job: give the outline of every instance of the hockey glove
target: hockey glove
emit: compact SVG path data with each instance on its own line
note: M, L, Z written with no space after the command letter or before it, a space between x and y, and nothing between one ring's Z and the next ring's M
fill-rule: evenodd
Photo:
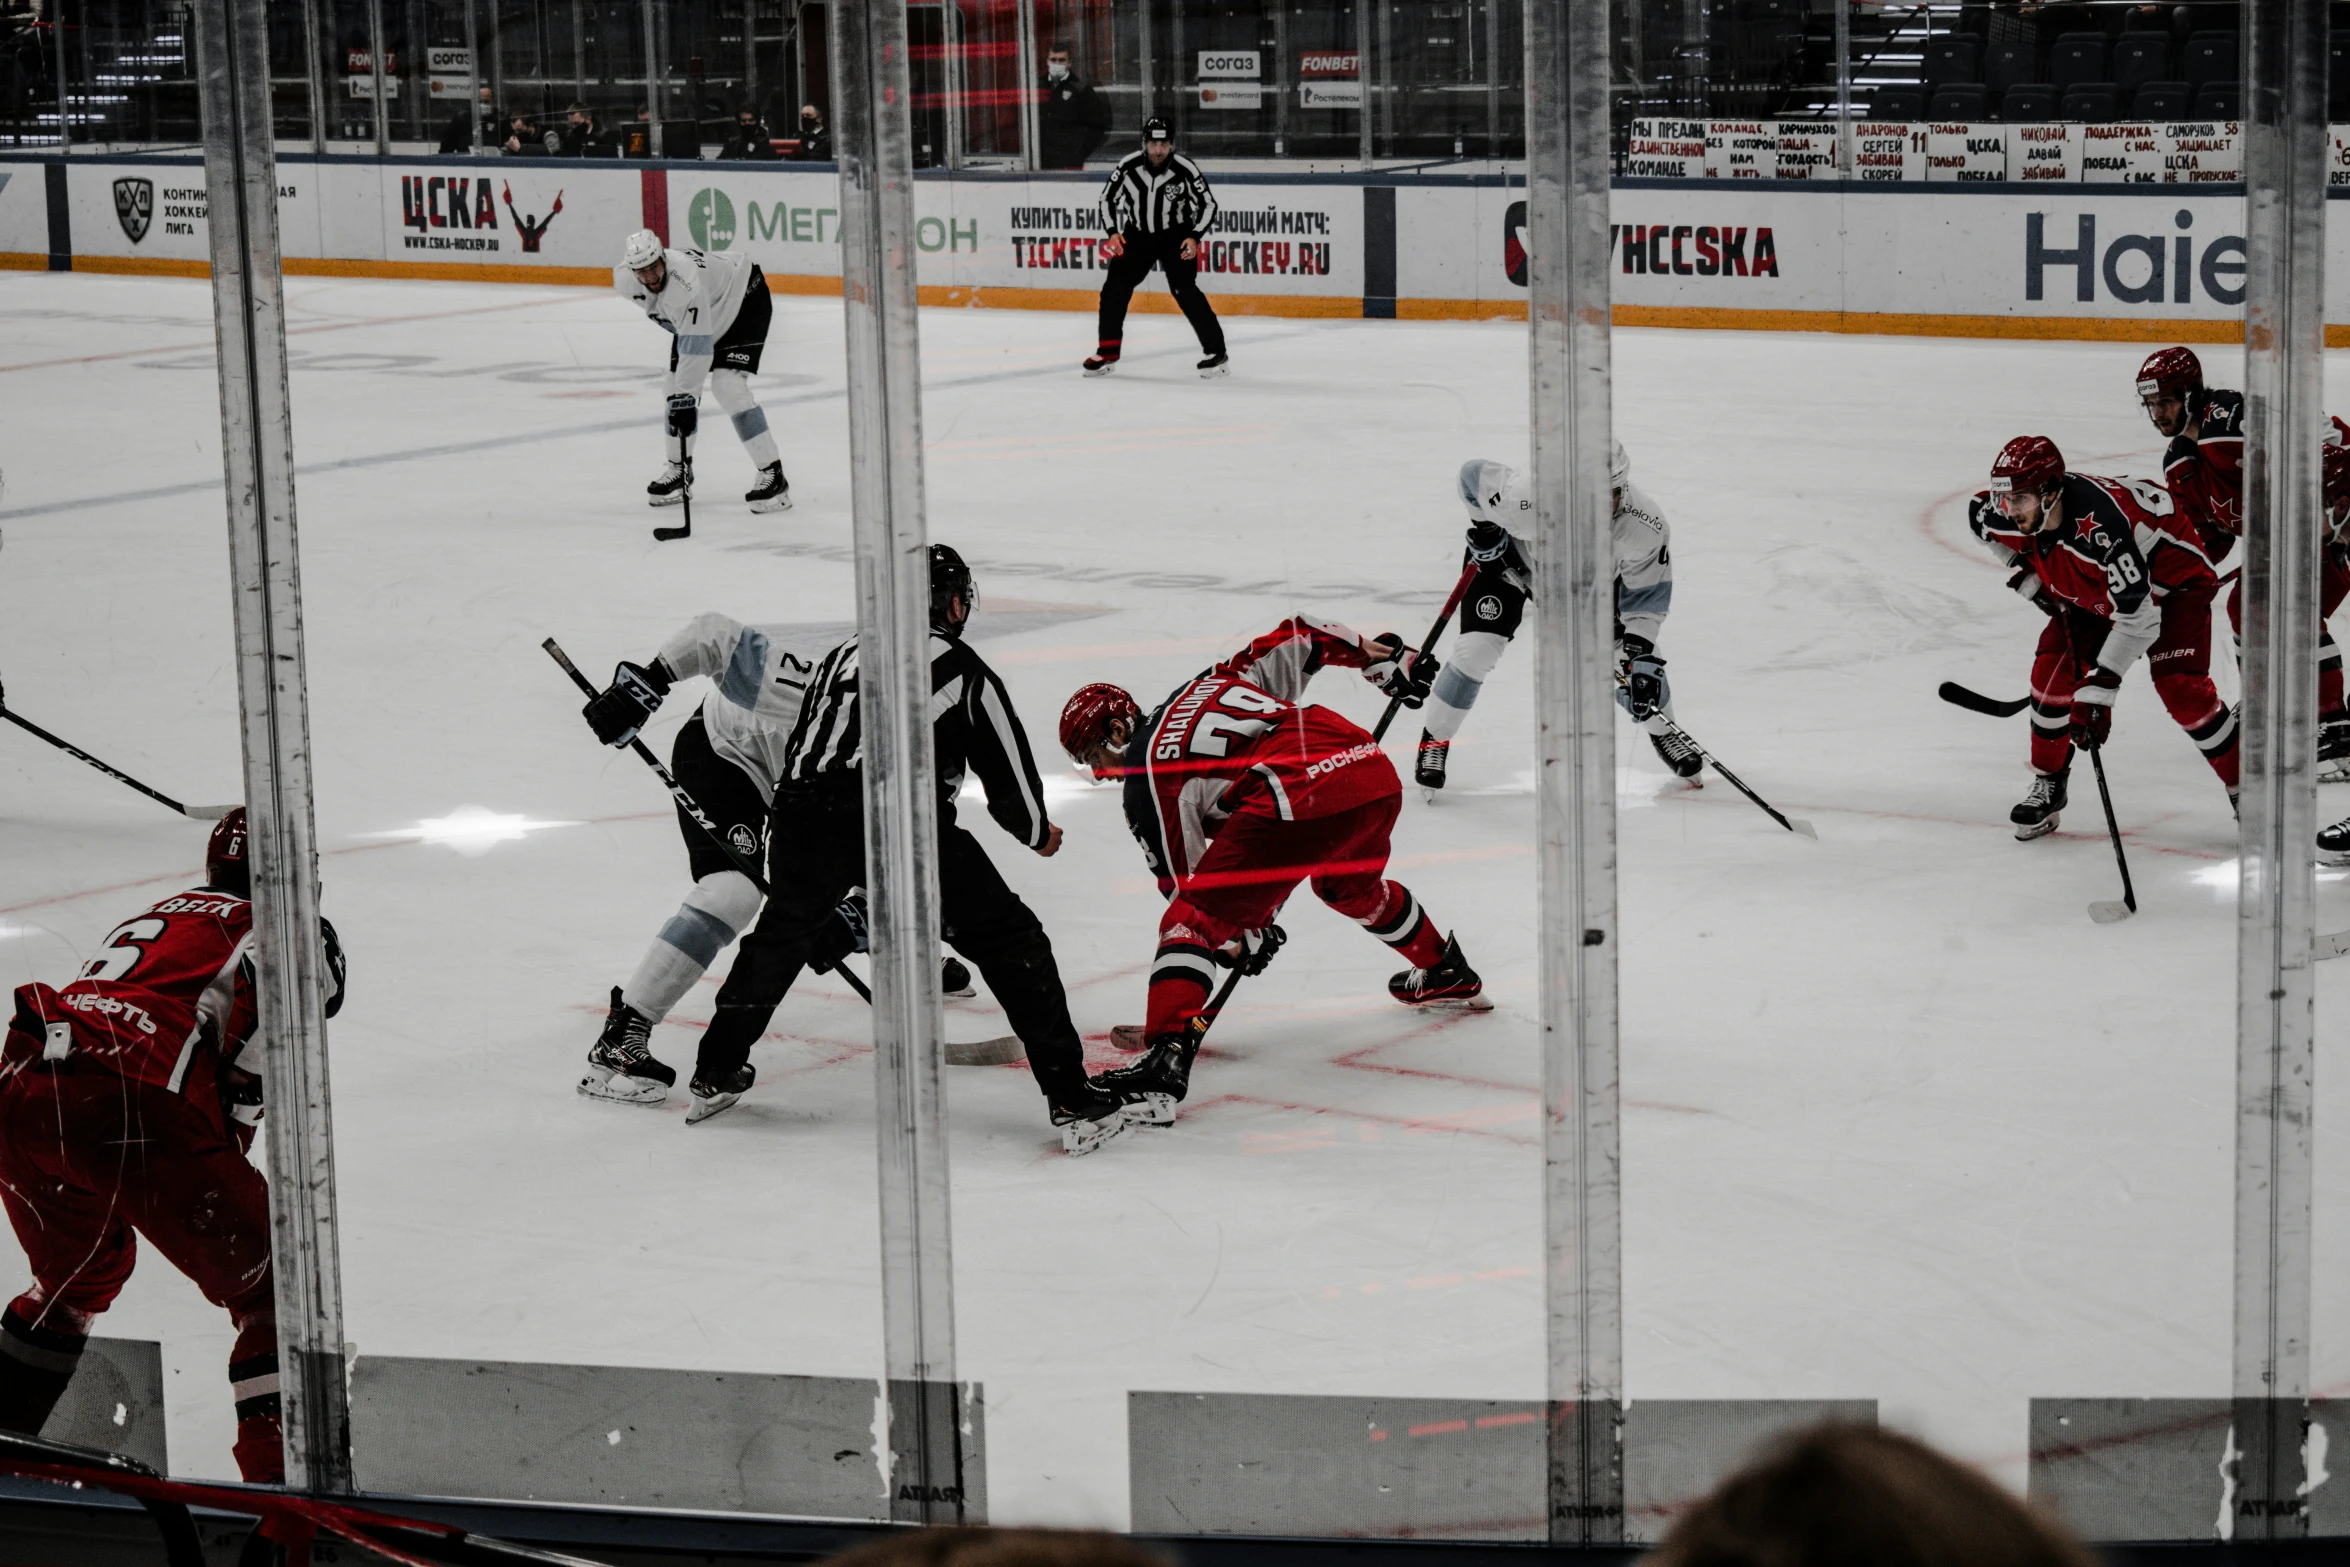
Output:
M240 1068L223 1065L218 1085L222 1109L229 1123L229 1128L241 1150L249 1151L264 1114L263 1078Z
M331 990L324 1000L324 1016L331 1019L337 1015L345 998L347 973L345 957L336 932L330 921L322 915L319 922L323 953L331 984Z
M1618 645L1619 673L1621 680L1618 699L1635 722L1644 722L1660 713L1670 700L1669 684L1665 674L1665 661L1653 653L1653 644L1638 635L1624 635Z
M1214 952L1211 957L1222 967L1238 969L1243 976L1250 977L1261 974L1286 942L1286 933L1278 924L1270 923L1260 930L1247 931Z
M698 426L698 397L692 394L676 393L669 396L667 402L667 433L674 438L685 438L693 436Z
M2045 614L2053 618L2062 614L2065 606L2045 586L2035 573L2027 568L2019 568L2010 578L2007 585L2009 589L2030 602Z
M1471 559L1481 564L1489 564L1500 559L1509 549L1510 536L1507 530L1498 523L1481 519L1471 523L1467 530L1467 553Z
M636 738L642 726L657 710L673 680L665 666L657 657L649 667L626 662L618 664L611 686L583 706L583 714L599 741L609 746L622 747Z
M1385 695L1407 707L1417 709L1423 705L1441 665L1435 656L1405 647L1399 635L1389 632L1367 641L1363 647L1371 660L1363 670L1364 677Z
M2113 703L2118 692L2121 676L2094 665L2075 688L2070 711L2070 732L2075 743L2093 750L2102 747L2110 733Z
M815 932L810 943L809 964L818 969L830 969L851 953L869 950L869 926L867 897L864 888L851 888Z

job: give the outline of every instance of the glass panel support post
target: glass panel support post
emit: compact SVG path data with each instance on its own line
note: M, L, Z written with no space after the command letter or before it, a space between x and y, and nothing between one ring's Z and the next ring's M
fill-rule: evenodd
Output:
M1039 136L1038 47L1035 0L1017 0L1017 24L1019 59L1017 85L1020 97L1020 141L1021 168L1032 173L1039 167Z
M1850 179L1854 172L1852 137L1852 73L1850 21L1852 0L1834 0L1834 45L1837 56L1837 167L1840 177ZM1703 105L1699 104L1699 118L1704 118Z
M644 40L644 57L646 84L646 104L651 116L651 123L648 127L648 157L659 150L650 144L652 138L658 136L660 123L664 114L663 81L657 11L658 0L641 0L641 15Z
M2244 7L2247 52L2244 164L2248 271L2245 304L2245 466L2237 1062L2232 1389L2233 1536L2254 1539L2298 1537L2309 1529L2303 1451L2308 1422L2312 1293L2315 774L2321 530L2322 365L2326 171L2327 7L2323 0L2250 0Z
M1526 0L1526 121L1533 483L1537 507L1535 700L1540 762L1536 819L1540 932L1548 1440L1548 1538L1558 1544L1614 1543L1623 1540L1620 1144L1612 546L1608 59L1610 7L1579 0Z
M50 0L55 59L56 97L59 126L59 144L61 156L69 156L71 149L68 54L66 37L65 0ZM85 2L85 27L87 23L87 0Z
M302 16L307 64L306 77L308 85L311 125L311 152L322 157L327 151L326 118L329 112L329 102L326 91L319 17L319 9L328 0L302 0Z
M840 173L843 271L867 874L870 904L884 1338L893 1518L926 1525L982 1522L965 1482L967 1397L956 1379L950 1193L941 1050L936 767L930 718L929 589L921 435L914 194L907 13L904 0L835 0L829 14L835 150Z
M479 97L479 40L476 21L475 0L463 0L463 24L467 50L466 111L470 128L468 143L469 156L479 157L484 152Z
M1358 162L1365 171L1372 167L1375 154L1373 111L1373 78L1374 30L1371 13L1376 0L1352 0L1357 46L1357 78L1360 103L1358 110Z
M192 8L206 168L252 900L261 1047L287 1484L298 1491L348 1492L352 1486L321 938L279 235L264 0L198 0Z
M388 156L389 128L385 86L387 78L382 0L367 0L370 77L376 156Z

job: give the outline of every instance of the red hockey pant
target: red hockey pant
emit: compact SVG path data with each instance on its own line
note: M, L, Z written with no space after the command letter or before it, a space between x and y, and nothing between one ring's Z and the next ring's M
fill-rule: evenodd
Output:
M268 1197L264 1179L220 1128L184 1097L91 1065L51 1069L36 1059L0 1087L0 1201L33 1269L34 1284L8 1307L5 1351L69 1372L94 1318L110 1306L131 1274L141 1233L212 1302L226 1309L237 1331L229 1362L240 1414L235 1456L246 1481L275 1481L284 1477L278 1410L277 1345Z
M2235 713L2220 700L2210 676L2211 595L2172 593L2161 604L2161 630L2146 659L2156 693L2179 726L2193 739L2218 777L2232 793L2238 785L2238 727ZM2031 763L2036 772L2047 776L2068 768L2073 748L2068 725L2073 692L2100 647L2106 622L2069 614L2051 617L2043 631L2032 668Z
M1270 924L1284 901L1301 881L1309 881L1317 898L1394 948L1414 967L1433 967L1445 944L1406 887L1384 876L1402 796L1399 785L1334 815L1287 821L1259 804L1241 810L1223 826L1163 916L1150 986L1146 1031L1151 1037L1183 1029L1201 1011L1215 981L1211 953L1242 933Z
M2344 710L2344 663L2341 649L2324 623L2350 595L2350 566L2345 564L2338 549L2330 546L2323 552L2321 564L2321 620L2319 646L2319 713L2323 719L2347 716ZM2241 577L2231 585L2226 607L2232 630L2241 646Z

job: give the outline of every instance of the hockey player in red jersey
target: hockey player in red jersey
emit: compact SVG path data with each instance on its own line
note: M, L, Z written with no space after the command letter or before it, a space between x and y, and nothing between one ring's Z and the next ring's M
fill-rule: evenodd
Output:
M2238 785L2237 722L2210 679L2211 605L2218 582L2204 551L2163 490L2145 481L2069 473L2055 444L2040 435L2011 439L1992 466L1990 488L1973 496L1969 524L1998 560L2013 571L2008 585L2048 615L2031 669L2033 789L2010 813L2020 841L2054 832L2066 800L2066 781L2074 745L2101 746L2109 733L2113 700L2130 665L2145 656L2158 697L2200 749L2234 801Z
M0 1062L0 1199L35 1274L33 1284L0 1314L0 1429L37 1433L60 1400L98 1317L128 1281L140 1234L230 1315L236 1333L228 1366L238 1421L233 1454L246 1481L282 1481L283 1463L268 1191L246 1155L262 1112L259 1064L248 1050L257 1027L244 809L239 807L214 826L203 887L165 898L118 928L63 991L39 983L19 987ZM344 969L334 932L320 921L331 991L325 1011L339 1010Z
M2152 353L2138 371L2137 392L2150 421L2169 442L2164 458L2166 484L2175 509L2193 528L2214 567L2224 562L2242 533L2245 444L2245 400L2241 391L2207 388L2198 356L2181 345ZM2343 651L2323 624L2350 594L2350 572L2337 563L2338 550L2328 548L2322 581L2319 656L2320 775L2335 780L2350 779L2350 708L2345 705ZM2329 454L2350 439L2350 426L2336 416L2325 427L2325 444ZM2241 638L2241 580L2230 586L2226 606L2232 632Z
M1439 933L1407 888L1384 876L1402 789L1393 765L1367 731L1325 707L1298 704L1313 673L1326 666L1358 668L1385 693L1420 706L1439 665L1390 635L1368 640L1344 626L1296 615L1182 686L1147 718L1124 689L1100 682L1079 689L1062 711L1059 734L1065 752L1100 779L1122 778L1126 815L1168 902L1149 983L1146 1055L1097 1081L1130 1099L1129 1120L1169 1125L1206 1027L1201 1017L1219 965L1258 973L1283 941L1274 917L1298 882L1400 953L1412 967L1390 979L1391 995L1409 1005L1451 1003L1490 1008L1456 938Z

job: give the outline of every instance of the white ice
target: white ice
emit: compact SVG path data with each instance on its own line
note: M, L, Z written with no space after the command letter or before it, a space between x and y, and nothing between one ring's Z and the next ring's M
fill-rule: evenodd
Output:
M2108 754L2143 913L2112 928L2087 919L2116 876L2085 771L2057 838L2019 846L2004 819L2027 782L2024 728L1939 704L1939 680L2020 694L2038 621L1966 539L1959 503L2010 434L2044 430L2087 470L2154 472L2159 445L2130 394L2141 346L1624 331L1616 337L1618 432L1675 526L1676 598L1664 642L1686 726L1821 841L1791 838L1717 779L1690 793L1620 724L1626 1373L1630 1398L1857 1396L2020 1486L2030 1396L2226 1394L2229 1344L2235 833L2221 788L2135 675ZM322 875L352 968L332 1061L349 1337L359 1351L873 1376L880 1362L870 1064L861 1008L831 981L806 982L779 1013L745 1104L711 1123L579 1100L571 1086L604 1002L686 886L672 813L638 762L593 745L544 636L599 674L708 607L753 620L841 621L852 602L848 530L839 306L783 298L759 386L793 476L795 511L752 517L738 498L753 476L721 420L704 437L694 540L656 546L640 490L659 459L656 333L600 291L299 280L288 284ZM985 1384L996 1518L1125 1523L1127 1390L1279 1390L1524 1399L1542 1394L1529 659L1514 649L1456 747L1453 788L1402 816L1398 871L1461 937L1500 1005L1490 1016L1431 1021L1385 999L1389 954L1310 899L1291 908L1292 945L1220 1023L1181 1126L1063 1159L1023 1069L957 1070L950 1081L961 1369ZM1111 792L1079 784L1051 750L1053 715L1077 683L1116 678L1148 701L1293 607L1417 636L1458 559L1457 464L1526 452L1522 326L1233 319L1234 375L1202 384L1179 318L1141 316L1115 378L1079 378L1091 322L1065 315L924 312L930 529L975 561L987 605L974 637L1004 672L1049 769L1070 848L1048 863L966 816L1052 932L1084 1032L1138 1019L1157 903ZM209 292L190 280L0 276L1 669L9 705L186 799L240 794ZM203 833L14 730L0 730L0 980L63 979L114 923L193 878ZM225 1320L152 1253L101 1331L166 1341L178 1468L229 1474ZM2350 1385L2350 1303L2338 963L2321 978L2318 1385ZM689 1061L709 984L656 1037L672 1064ZM1315 696L1368 722L1376 696L1340 671ZM949 1009L958 1036L1000 1031L986 998ZM2350 927L2350 895L2328 876L2320 928ZM657 747L694 707L687 691L661 715Z

